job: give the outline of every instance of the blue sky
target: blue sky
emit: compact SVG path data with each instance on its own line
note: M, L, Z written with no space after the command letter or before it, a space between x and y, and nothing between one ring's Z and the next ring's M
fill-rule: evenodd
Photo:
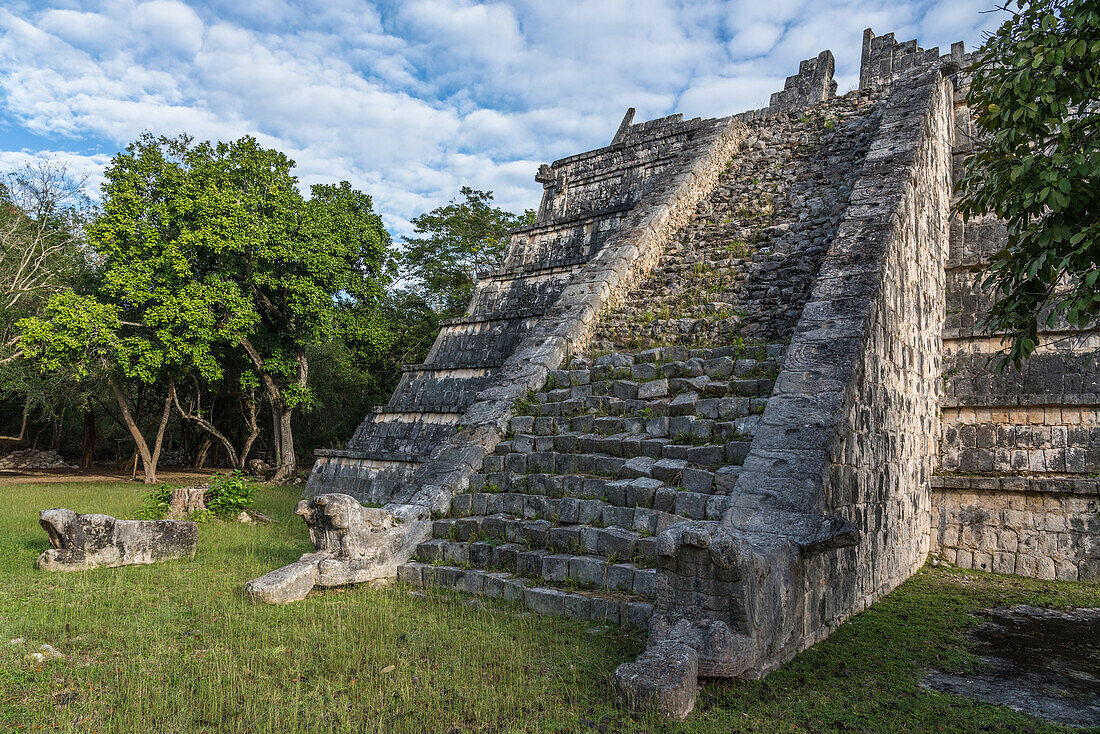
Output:
M833 50L840 93L856 87L862 31L865 27L946 50L952 41L963 40L973 49L1000 20L991 0L869 2L862 0L736 0L732 2L653 0L561 0L480 4L461 0L412 0L396 3L331 0L308 3L286 0L8 1L0 11L0 169L8 169L39 153L59 157L94 186L110 157L145 130L172 136L184 131L200 139L232 139L248 133L292 156L302 184L347 180L372 195L389 229L398 236L410 231L409 218L454 198L462 184L493 190L500 205L517 210L536 206L542 189L532 179L538 164L608 143L627 106L638 108L637 121L682 111L687 116L719 116L763 106L803 58Z

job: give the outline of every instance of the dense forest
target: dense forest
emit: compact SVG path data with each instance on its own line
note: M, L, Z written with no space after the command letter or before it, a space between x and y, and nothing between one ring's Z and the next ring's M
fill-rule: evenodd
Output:
M186 135L168 139L145 134L111 160L98 196L56 161L42 157L6 175L0 185L0 455L21 448L54 449L82 468L114 467L156 482L157 467L253 467L284 481L310 466L315 448L342 447L371 405L384 403L399 378L401 364L421 361L434 341L440 319L463 313L478 272L499 266L511 229L533 221L533 212L514 214L493 206L492 193L463 187L454 201L414 218L415 235L394 243L368 195L344 183L313 186L303 195L289 158L249 137L226 143L198 143Z

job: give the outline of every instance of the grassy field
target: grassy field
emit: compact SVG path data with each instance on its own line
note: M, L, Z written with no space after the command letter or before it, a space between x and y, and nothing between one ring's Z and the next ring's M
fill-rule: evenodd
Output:
M256 507L282 522L271 526L203 525L195 561L52 575L34 570L33 561L48 543L36 520L39 509L59 506L132 518L140 506L140 484L33 484L0 489L0 731L97 732L603 732L636 731L733 732L1068 732L1011 711L921 689L917 683L929 667L960 671L976 664L962 641L962 632L978 622L971 611L1020 601L1045 606L1100 606L1100 590L1094 585L1034 582L1008 577L928 569L766 680L706 682L695 712L685 723L672 725L624 714L613 706L608 681L614 668L644 648L643 635L566 620L532 617L502 602L471 606L464 597L402 588L329 590L287 607L255 606L244 598L241 584L311 549L303 522L291 513L300 489L264 488ZM64 652L65 659L36 663L27 656L45 642Z

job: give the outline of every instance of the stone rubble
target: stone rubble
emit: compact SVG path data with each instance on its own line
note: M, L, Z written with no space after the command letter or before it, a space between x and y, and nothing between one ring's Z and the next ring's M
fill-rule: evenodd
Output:
M57 451L51 450L23 449L12 452L0 459L0 470L41 470L76 469L75 465L67 463Z

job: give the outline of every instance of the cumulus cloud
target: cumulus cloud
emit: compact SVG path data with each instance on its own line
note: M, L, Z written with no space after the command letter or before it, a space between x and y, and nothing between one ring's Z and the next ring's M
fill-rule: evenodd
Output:
M454 197L463 184L494 191L499 204L516 210L536 206L542 189L531 180L538 163L607 144L627 106L638 107L640 120L682 111L688 116L717 116L762 106L802 59L832 48L842 92L856 83L863 27L919 39L927 47L964 39L972 48L1001 19L981 12L987 0L905 0L887 5L864 0L699 0L513 1L417 0L377 4L364 0L328 0L322 4L283 0L15 0L0 10L0 98L11 142L0 146L0 166L37 152L20 143L20 132L84 172L100 172L108 157L144 131L222 140L249 134L295 158L302 185L345 179L369 192L393 233L408 233L409 219Z

